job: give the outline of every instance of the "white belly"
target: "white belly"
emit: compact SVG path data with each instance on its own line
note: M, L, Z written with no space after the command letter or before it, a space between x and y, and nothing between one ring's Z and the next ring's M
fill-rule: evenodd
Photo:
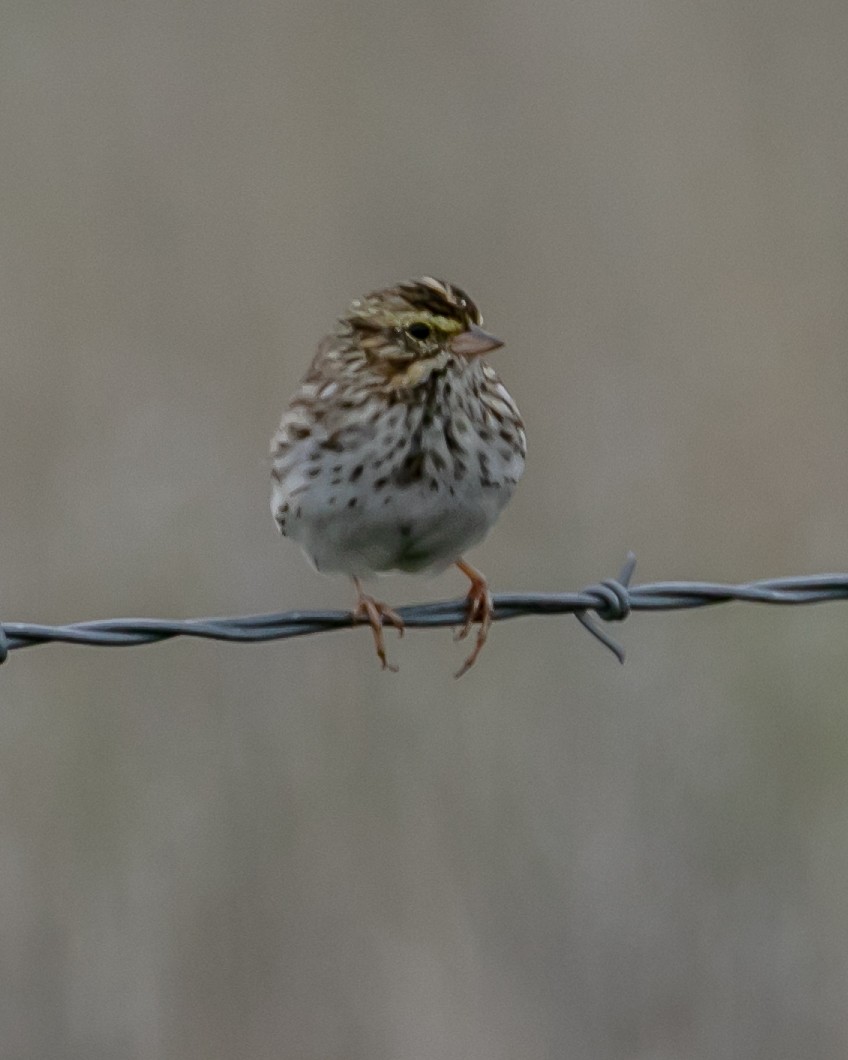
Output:
M407 487L404 491L387 494L387 504L379 492L369 497L358 490L356 506L348 507L350 498L341 497L330 507L316 495L303 497L288 525L287 535L300 544L318 570L363 576L376 572L395 570L411 572L424 570L439 571L460 558L463 552L483 540L510 495L503 489L478 490L474 495L450 496L446 490L436 493L427 488Z

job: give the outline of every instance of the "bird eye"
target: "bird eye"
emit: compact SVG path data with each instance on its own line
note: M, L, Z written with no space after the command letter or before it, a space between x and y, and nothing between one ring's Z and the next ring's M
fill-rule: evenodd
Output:
M408 329L410 336L417 340L423 341L430 337L431 331L430 326L422 322L411 324Z

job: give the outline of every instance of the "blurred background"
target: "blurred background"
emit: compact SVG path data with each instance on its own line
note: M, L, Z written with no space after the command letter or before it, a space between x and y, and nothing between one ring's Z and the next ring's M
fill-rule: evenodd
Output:
M526 417L530 449L526 478L490 540L471 556L497 590L574 589L616 573L629 547L639 555L636 580L741 579L848 569L845 456L848 445L848 8L843 1L598 0L594 3L347 2L31 0L6 6L0 49L0 545L0 618L48 623L128 615L177 617L351 605L349 584L314 574L296 547L279 539L268 510L267 442L319 339L355 295L428 272L466 286L507 346L493 358ZM498 624L477 667L459 683L451 677L465 653L443 629L388 640L400 674L381 674L364 629L256 647L187 642L115 651L53 646L14 654L0 672L0 1050L5 1058L395 1060L830 1058L848 1054L848 606L762 610L743 606L633 618L615 631L629 651L622 669L568 617ZM450 572L436 579L386 578L379 593L396 604L458 596L465 580Z

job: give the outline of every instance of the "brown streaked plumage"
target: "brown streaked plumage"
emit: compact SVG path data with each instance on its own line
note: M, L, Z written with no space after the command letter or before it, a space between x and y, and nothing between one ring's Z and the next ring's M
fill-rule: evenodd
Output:
M354 580L358 601L354 616L369 621L381 663L388 669L382 627L386 621L402 631L403 623L394 611L365 593L360 578L383 571L439 571L453 564L469 578L467 622L457 636L464 637L479 623L476 645L457 676L472 666L485 642L492 620L492 601L485 578L462 558L465 551L483 539L511 496L524 467L526 445L523 424L511 396L481 355L503 344L483 330L479 308L461 288L429 276L373 292L353 303L335 331L323 340L272 441L272 511L281 533L299 543L318 570L344 572Z

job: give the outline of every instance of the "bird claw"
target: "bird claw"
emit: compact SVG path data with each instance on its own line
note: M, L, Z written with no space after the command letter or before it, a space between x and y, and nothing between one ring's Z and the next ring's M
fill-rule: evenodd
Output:
M472 578L472 584L467 597L466 624L454 635L457 641L464 639L469 635L475 623L479 623L476 642L473 650L455 675L457 679L463 676L474 664L485 643L493 621L494 609L492 597L485 579L479 576Z
M364 593L358 586L359 598L353 613L354 622L361 620L367 621L371 628L374 639L376 652L382 668L391 672L398 672L398 667L388 662L385 646L384 633L384 622L397 629L402 638L404 631L404 623L400 615L386 604Z

